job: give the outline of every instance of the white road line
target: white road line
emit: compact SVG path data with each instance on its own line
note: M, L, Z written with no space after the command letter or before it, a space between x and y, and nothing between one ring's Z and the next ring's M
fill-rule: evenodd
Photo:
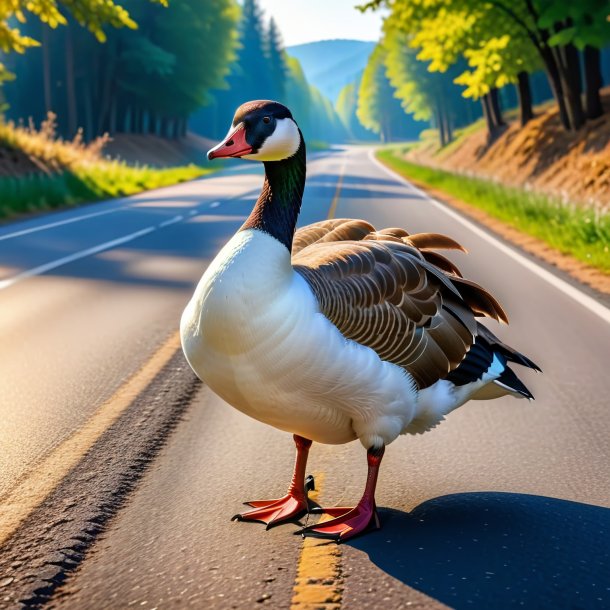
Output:
M177 215L177 216L162 222L158 225L159 228L163 228L171 225L181 221L185 217L182 215Z
M416 193L469 229L477 235L503 252L535 274L596 315L606 322L610 324L610 309L599 303L594 299L565 281L546 270L493 236L445 205L434 199L380 162L374 155L375 151L371 150L369 154L370 160L378 167L397 181L408 187L411 191Z
M126 207L118 207L118 208L82 215L72 218L45 224L3 235L0 235L0 241L21 236L54 227L68 224L91 218L126 210Z
M10 278L0 281L0 290L10 287L16 283L30 277L39 275L80 259L90 256L136 239L157 230L156 226L151 226L130 234L92 247L55 260L22 272Z
M193 216L198 213L198 210L192 210L189 212L189 216Z
M219 206L220 204L221 203L217 201L210 203L210 208L215 208Z

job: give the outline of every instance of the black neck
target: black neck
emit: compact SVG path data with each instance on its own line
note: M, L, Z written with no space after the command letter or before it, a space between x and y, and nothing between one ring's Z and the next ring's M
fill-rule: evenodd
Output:
M294 233L301 206L306 174L306 151L303 139L295 155L285 160L264 163L265 169L265 181L260 195L250 215L240 230L251 229L257 229L269 234L285 245L290 253Z

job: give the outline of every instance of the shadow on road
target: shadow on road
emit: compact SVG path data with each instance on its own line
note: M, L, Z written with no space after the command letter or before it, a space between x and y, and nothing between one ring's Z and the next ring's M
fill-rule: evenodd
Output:
M354 540L353 546L368 554L371 561L394 578L454 608L517 608L582 609L610 607L610 509L546 497L512 493L482 492L448 495L425 502L409 513L386 509L379 510L384 527L380 532Z

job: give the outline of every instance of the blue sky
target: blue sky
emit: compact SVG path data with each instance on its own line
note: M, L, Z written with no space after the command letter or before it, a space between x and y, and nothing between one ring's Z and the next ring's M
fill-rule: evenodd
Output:
M289 46L313 41L340 38L345 38L361 40L378 40L381 28L381 16L379 12L369 12L362 14L353 7L360 3L364 3L364 0L259 0L259 5L264 10L266 20L273 15L283 35L284 45Z

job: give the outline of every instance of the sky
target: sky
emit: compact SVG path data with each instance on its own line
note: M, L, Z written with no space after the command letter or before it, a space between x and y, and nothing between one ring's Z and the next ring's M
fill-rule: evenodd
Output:
M263 9L266 21L272 15L275 19L283 36L284 46L290 46L308 42L338 38L374 41L379 39L381 28L381 15L379 11L375 12L368 11L364 14L353 7L359 4L363 4L366 0L259 0L259 6Z

